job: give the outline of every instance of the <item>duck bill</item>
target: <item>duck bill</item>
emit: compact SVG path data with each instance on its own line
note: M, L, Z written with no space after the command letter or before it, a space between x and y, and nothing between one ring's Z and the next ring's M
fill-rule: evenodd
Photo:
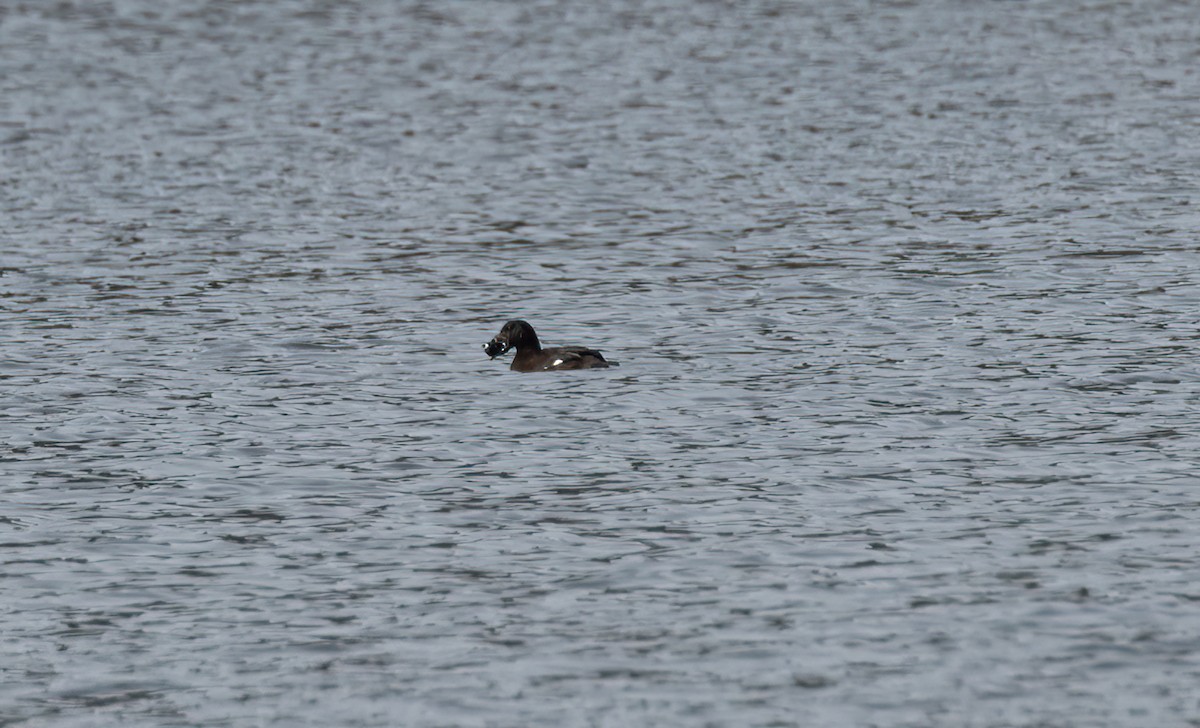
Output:
M506 341L497 336L484 345L485 354L493 359L507 352L512 346Z

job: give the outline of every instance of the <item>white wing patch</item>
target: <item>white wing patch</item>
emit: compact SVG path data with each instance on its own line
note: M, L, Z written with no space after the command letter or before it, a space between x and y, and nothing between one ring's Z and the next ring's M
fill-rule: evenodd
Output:
M556 359L551 365L552 367L557 366L558 366L564 363L564 359Z

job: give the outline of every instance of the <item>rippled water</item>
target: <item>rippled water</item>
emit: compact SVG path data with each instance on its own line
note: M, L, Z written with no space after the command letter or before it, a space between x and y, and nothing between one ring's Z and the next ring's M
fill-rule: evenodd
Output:
M0 726L1183 726L1200 724L1198 255L1199 17L1188 3L1022 2L338 2L176 3L116 2L0 5L1 352ZM617 369L521 376L480 349L507 318L528 318L550 344L591 344L623 364Z

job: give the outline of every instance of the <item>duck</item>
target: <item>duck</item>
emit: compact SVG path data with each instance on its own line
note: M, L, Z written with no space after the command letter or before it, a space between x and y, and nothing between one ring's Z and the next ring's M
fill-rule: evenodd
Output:
M484 345L485 353L493 359L514 348L516 352L509 370L526 373L531 372L603 368L618 366L618 362L606 360L600 351L583 346L573 346L542 348L538 337L532 326L524 320L510 320L503 325L499 334Z

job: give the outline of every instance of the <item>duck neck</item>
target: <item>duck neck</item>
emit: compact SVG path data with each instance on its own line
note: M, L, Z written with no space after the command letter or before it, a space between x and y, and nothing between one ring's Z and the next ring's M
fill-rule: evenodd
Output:
M518 352L524 351L537 352L541 351L540 341L535 333L528 331L520 338L515 343L515 347Z

